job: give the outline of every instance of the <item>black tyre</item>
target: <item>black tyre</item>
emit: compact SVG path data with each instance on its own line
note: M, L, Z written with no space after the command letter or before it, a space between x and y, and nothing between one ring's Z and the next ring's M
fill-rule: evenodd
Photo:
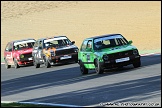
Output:
M46 57L45 64L46 68L50 68L51 66L48 59Z
M15 69L20 68L20 66L18 64L16 59L14 59L14 65Z
M36 68L40 68L40 64L37 64L36 62L36 66L35 64Z
M97 74L101 74L105 71L104 70L101 66L98 60L95 60L95 70Z
M80 70L82 75L88 74L88 68L87 70L82 62L79 63L80 67Z
M141 61L139 60L133 63L134 68L137 68L141 66Z
M8 65L6 58L5 61L5 65L6 69L11 68L11 65Z
M75 63L78 63L78 60L75 60Z

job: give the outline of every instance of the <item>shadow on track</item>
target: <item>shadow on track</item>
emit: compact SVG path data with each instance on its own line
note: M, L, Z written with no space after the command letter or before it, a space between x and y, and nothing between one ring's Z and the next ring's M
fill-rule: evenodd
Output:
M160 88L161 76L153 76L155 77L143 78L145 79L131 80L129 81L106 85L98 87L80 90L61 94L57 95L53 95L41 98L29 100L25 100L27 101L31 101L48 102L64 103L64 104L68 103L68 105L70 101L67 101L72 99L74 101L71 104L79 105L78 101L82 102L82 105L89 105L94 104L93 99L94 101L94 98L90 96L93 96L96 94L100 95L97 97L95 97L99 100L96 102L114 101L118 99L123 99L123 101L132 101L134 100L127 98L131 96L142 95L146 95L146 96L142 98L147 98L152 97L160 94L155 93L162 89ZM58 70L54 71L46 72L39 74L23 77L13 79L5 81L1 81L1 97L15 94L27 91L41 88L62 86L79 82L83 81L97 78L102 77L109 75L119 74L122 73L129 72L134 69L133 66L124 67L123 69L119 70L111 70L108 72L103 73L105 74L98 75L93 71L87 75L82 76L80 72L79 66L77 67L76 67L65 69ZM141 57L142 65L139 69L148 66L161 63L161 55L157 55L153 56L147 56ZM104 94L108 94L108 97L104 97ZM143 91L140 90L143 89Z
M48 96L34 99L26 100L24 101L27 102L40 102L53 103L65 104L74 105L85 106L98 104L98 107L101 102L103 103L110 102L132 102L141 101L141 102L146 99L148 99L161 95L160 93L161 89L161 76L153 76L155 77L141 78L143 79L125 81L123 82L111 84L85 89L83 89L75 91L63 93L61 94ZM71 100L73 101L70 101Z

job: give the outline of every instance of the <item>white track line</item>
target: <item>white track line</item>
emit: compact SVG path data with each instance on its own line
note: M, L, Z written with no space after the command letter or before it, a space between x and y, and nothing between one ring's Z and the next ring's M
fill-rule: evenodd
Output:
M45 105L54 106L67 107L82 107L80 106L74 105L62 104L58 104L46 103L32 102L16 102L19 103L30 104L41 105Z
M141 54L141 56L145 56L154 55L161 55L161 53L147 53L145 54Z

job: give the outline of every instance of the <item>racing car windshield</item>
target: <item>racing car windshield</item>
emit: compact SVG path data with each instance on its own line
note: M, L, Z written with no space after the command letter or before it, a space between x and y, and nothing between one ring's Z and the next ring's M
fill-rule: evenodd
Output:
M69 45L72 45L71 41L65 37L60 37L62 38L57 38L49 39L44 41L45 47L53 47L57 48Z
M33 48L35 41L36 40L27 40L25 41L15 42L14 45L14 50L22 50L28 48Z
M107 48L118 46L120 46L128 44L128 42L123 36L119 35L115 35L111 36L106 36L94 39L94 49L97 50Z

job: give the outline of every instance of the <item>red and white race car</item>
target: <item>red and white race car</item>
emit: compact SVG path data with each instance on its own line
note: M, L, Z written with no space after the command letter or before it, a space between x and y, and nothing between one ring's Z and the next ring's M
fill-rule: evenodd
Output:
M11 66L11 64L12 66L13 64L16 69L23 65L26 65L33 64L32 55L33 46L36 40L32 38L29 39L17 40L9 42L7 44L5 48L4 54L4 58L6 69L10 68Z

